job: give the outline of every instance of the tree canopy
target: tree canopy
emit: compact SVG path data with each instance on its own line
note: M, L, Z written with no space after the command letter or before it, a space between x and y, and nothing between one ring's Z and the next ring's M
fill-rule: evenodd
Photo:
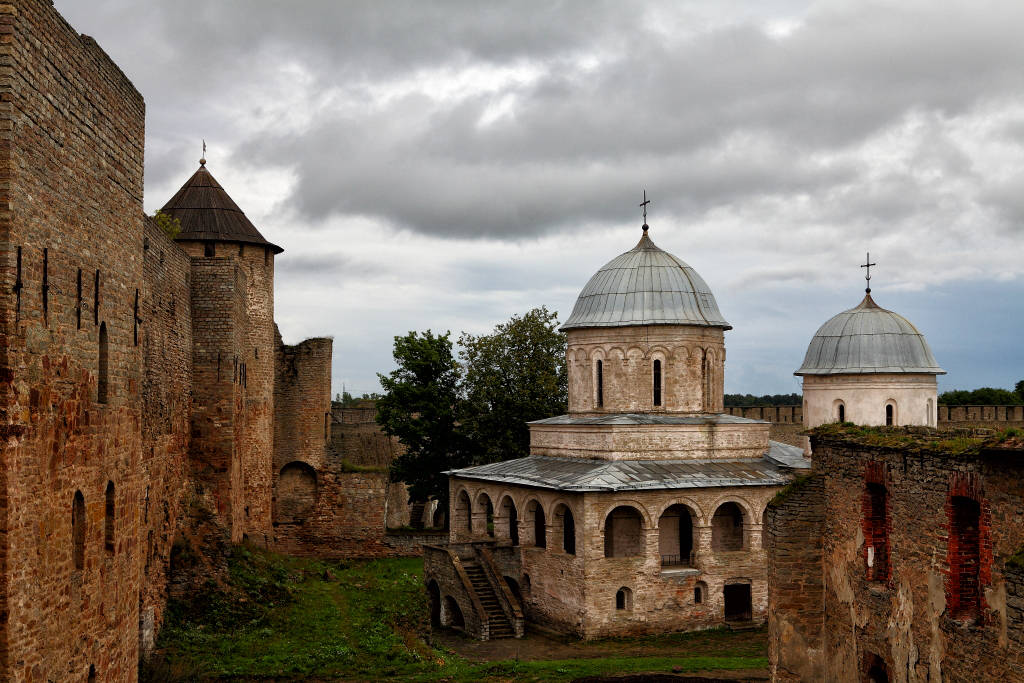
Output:
M391 465L391 479L407 483L412 499L425 500L435 496L446 509L449 489L444 470L526 456L530 446L526 422L564 413L567 407L566 337L557 331L557 314L541 307L497 325L491 334L479 335L463 333L459 339L461 364L453 358L450 332L440 335L413 332L395 337L394 356L398 368L387 375L379 375L384 392L377 403L377 421L388 435L399 437L407 451Z
M457 426L459 404L459 367L453 355L450 333L435 335L429 330L423 333L412 332L394 338L394 358L398 367L388 375L378 374L384 393L377 402L377 420L386 434L397 437L406 448L406 452L391 464L392 480L406 482L412 499L425 500L434 496L447 508L448 492L446 470L466 464L464 439Z
M755 396L750 394L724 394L724 404L726 407L749 406L769 406L798 405L802 404L802 394L792 393L788 394L782 394Z
M567 408L566 336L557 330L558 322L557 314L543 307L532 310L521 316L515 315L507 322L497 325L491 334L477 336L465 333L459 338L460 354L463 365L462 389L465 402L463 408L463 427L472 448L475 461L483 463L525 457L529 450L529 432L526 422L565 413Z
M1019 405L1024 404L1024 379L1016 383L1014 391L1000 388L984 387L973 390L953 390L944 392L938 396L938 403L945 405Z

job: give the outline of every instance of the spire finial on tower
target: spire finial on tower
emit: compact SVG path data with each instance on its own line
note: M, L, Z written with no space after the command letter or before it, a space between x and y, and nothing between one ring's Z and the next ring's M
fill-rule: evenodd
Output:
M871 277L869 268L877 264L870 261L870 255L867 251L866 258L866 263L859 267L866 269L866 275L865 275L867 284L865 292L869 295L871 291L870 284Z
M639 205L643 210L643 221L642 230L646 233L650 227L647 224L647 206L650 202L646 196L646 191L644 188L643 195L644 201Z
M205 167L206 160L205 155L206 157L206 152L207 146L204 138L202 141L202 148L203 152L202 156L200 160L200 165Z

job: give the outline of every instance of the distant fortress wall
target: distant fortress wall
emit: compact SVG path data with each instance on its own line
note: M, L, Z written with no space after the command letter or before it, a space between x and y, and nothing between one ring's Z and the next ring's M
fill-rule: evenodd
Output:
M937 408L939 426L945 425L991 423L995 425L1006 423L1009 427L1014 423L1024 423L1024 406L971 405L949 406L940 404ZM791 424L803 424L802 405L784 405L782 406L746 406L726 407L725 412L735 416L763 420L782 425Z

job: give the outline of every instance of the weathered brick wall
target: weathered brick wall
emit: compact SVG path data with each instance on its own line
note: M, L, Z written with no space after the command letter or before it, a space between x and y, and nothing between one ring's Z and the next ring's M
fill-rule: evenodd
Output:
M1018 678L1024 664L1024 647L1008 636L1021 630L1014 609L1016 579L1009 580L1003 563L1024 544L1024 518L1018 513L1024 505L1024 490L1019 451L988 452L978 455L865 447L815 438L815 469L826 474L824 491L826 510L823 553L825 583L824 676L833 681L858 680L868 653L877 656L891 672L906 672L920 680L1010 680ZM951 520L950 503L952 496L970 497L980 505L980 575L982 607L974 621L966 624L952 611L956 601L950 577ZM889 579L869 582L863 533L864 491L867 481L880 478L886 485L891 533L888 543Z
M276 380L274 393L275 409L274 432L274 480L285 465L294 461L302 461L317 469L323 468L330 427L330 395L332 340L327 338L308 339L295 346L284 345L278 336L276 347Z
M0 316L2 335L0 410L4 423L2 521L3 532L0 679L85 681L92 666L99 681L134 680L137 664L141 556L139 519L144 491L140 421L141 348L134 340L134 293L143 286L143 230L142 207L144 104L139 93L93 41L76 33L44 0L0 4L0 253L2 257ZM77 491L84 499L82 568L75 567L71 509ZM108 339L108 390L105 404L98 401L101 325ZM107 545L105 490L113 482L112 542ZM82 271L81 298L78 287L78 270Z
M181 522L182 499L189 485L188 458L192 388L192 361L191 264L188 255L169 239L150 219L145 222L143 253L144 280L140 298L140 341L143 352L142 405L142 462L145 484L141 505L139 562L143 564L140 602L140 644L145 654L150 650L162 620L171 547Z
M329 458L324 467L316 471L316 490L309 511L298 518L277 519L274 526L275 546L280 551L298 555L339 558L387 557L415 555L419 553L420 543L393 540L386 532L387 504L391 491L396 487L404 488L404 484L390 483L387 472L346 472L338 458Z
M244 420L240 414L244 405L246 386L237 357L248 347L244 292L246 288L245 273L233 259L218 257L204 258L192 256L191 295L193 335L193 409L191 429L190 462L193 475L235 542L240 541L245 531L245 506L252 503L243 496L240 438L244 431Z
M822 631L824 623L822 547L825 517L824 477L819 474L803 480L787 489L778 499L769 504L765 516L764 543L768 561L768 593L769 657L773 681L807 681L822 680Z

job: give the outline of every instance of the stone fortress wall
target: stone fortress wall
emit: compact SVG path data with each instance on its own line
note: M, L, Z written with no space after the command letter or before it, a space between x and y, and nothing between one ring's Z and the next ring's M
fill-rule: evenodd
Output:
M291 348L280 343L273 321L273 253L263 245L171 241L143 212L144 101L141 95L91 38L79 35L46 0L0 4L0 292L0 411L5 435L0 477L0 680L134 681L140 656L151 649L163 618L173 546L209 536L190 527L210 518L222 539L311 554L397 554L419 551L415 539L385 545L387 520L409 514L403 486L390 484L381 468L358 472L328 452L334 426L330 405L330 339L313 339ZM333 518L317 512L337 508Z
M154 522L152 495L165 494L171 501L181 489L173 479L182 459L180 441L188 436L180 420L148 425L144 443L141 406L143 346L139 344L135 316L136 293L145 289L142 200L143 184L144 104L141 96L92 39L79 35L45 1L0 4L0 249L2 255L0 375L3 379L0 403L4 433L0 513L0 678L7 680L85 680L91 669L106 680L129 680L136 669L146 542L143 526ZM151 515L145 519L147 472L157 473L156 490L150 483ZM179 371L172 360L157 373Z
M937 408L937 429L982 427L1001 430L1013 427L1024 427L1024 406L997 406L993 405L949 406L939 404ZM785 405L783 406L743 406L725 407L724 412L732 415L771 422L770 439L800 447L805 447L802 405Z
M888 680L1018 680L1024 661L1024 574L1017 561L1024 538L1024 523L1019 512L1024 501L1019 444L959 453L925 446L912 449L858 444L852 439L815 434L813 474L784 492L769 508L765 521L769 574L769 655L773 681L827 680L832 681Z

